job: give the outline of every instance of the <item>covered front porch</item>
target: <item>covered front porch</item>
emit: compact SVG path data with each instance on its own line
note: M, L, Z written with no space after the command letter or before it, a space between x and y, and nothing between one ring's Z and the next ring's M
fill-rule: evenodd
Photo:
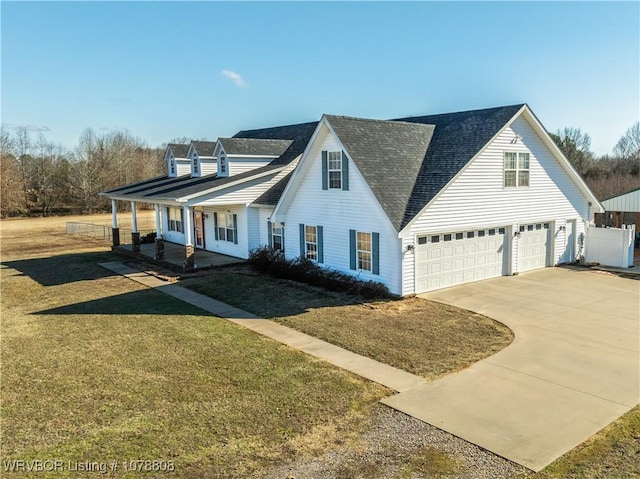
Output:
M226 266L226 265L243 263L246 260L204 250L196 249L193 254L194 265L189 265L185 264L185 246L168 242L164 242L164 254L162 258L158 258L156 254L156 244L152 243L144 243L139 245L139 251L135 251L134 244L125 244L112 247L115 252L123 254L127 256L146 260L154 262L175 271L190 271L207 268Z

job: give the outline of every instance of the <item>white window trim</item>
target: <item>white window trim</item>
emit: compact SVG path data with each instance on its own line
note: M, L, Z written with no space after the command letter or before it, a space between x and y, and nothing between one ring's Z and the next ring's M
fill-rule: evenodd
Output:
M318 259L318 232L316 226L305 225L305 257L310 260L317 261ZM315 241L309 241L309 237L311 236L315 237Z
M373 267L373 249L372 234L369 232L362 232L356 231L356 261L357 269L365 271L371 272ZM361 236L368 237L368 240L364 241L364 237L362 241ZM366 246L368 244L368 249L361 249L361 246ZM368 262L368 267L364 265Z
M531 156L529 152L504 151L503 156L503 188L525 188L530 186L530 166ZM507 168L506 161L507 154L511 155L511 154L515 155L515 168ZM507 173L513 172L515 177L514 180L515 184L507 185ZM525 168L521 167L521 159L523 159L527 157L528 166ZM522 184L521 177L521 173L526 173L526 184Z
M169 214L167 219L168 227L168 231L174 231L180 233L184 233L184 228L181 220L182 216L181 209L177 208L169 207Z
M272 245L273 249L277 249L283 251L284 251L282 247L284 242L283 243L284 235L284 227L282 223L272 223ZM280 247L276 247L276 238L279 238Z
M233 213L221 212L218 215L218 241L224 241L234 243L234 234Z
M220 154L220 173L228 174L228 164L226 155L222 154L221 156Z
M328 189L342 189L343 180L342 175L342 163L344 160L342 156L342 151L327 151L327 176L328 174L327 183ZM331 173L338 173L339 183L337 186L332 186L331 177L332 177ZM334 168L331 168L331 161L338 162L338 167ZM339 156L336 160L335 155ZM332 161L332 156L335 158Z
M197 156L196 155L193 159L193 170L194 174L199 174L199 160Z

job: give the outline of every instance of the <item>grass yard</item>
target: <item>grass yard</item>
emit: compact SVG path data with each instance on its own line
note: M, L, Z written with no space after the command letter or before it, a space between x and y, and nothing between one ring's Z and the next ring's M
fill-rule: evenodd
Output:
M389 391L259 336L157 292L114 276L95 263L114 259L102 244L60 233L60 224L54 229L36 220L2 229L2 388L1 443L2 477L12 477L3 465L9 460L62 460L68 470L68 464L138 460L173 461L175 470L170 477L260 477L260 472L269 466L307 454L320 454L332 448L347 446L367 424L368 411ZM77 474L66 472L38 473L38 477L101 477L100 472ZM125 472L122 467L109 477L136 477L141 473ZM25 226L29 227L28 242L24 242ZM25 477L24 471L13 476Z
M96 263L117 259L103 242L64 235L64 221L110 222L110 215L87 217L0 221L2 265L0 272L1 314L0 441L0 477L140 477L141 472L125 471L121 461L155 460L158 468L173 463L174 472L146 472L145 477L214 478L283 477L268 475L297 461L321 457L330 451L342 451L349 459L338 465L331 479L458 477L488 477L486 461L470 469L459 452L445 451L439 442L411 448L402 435L385 438L391 445L385 451L399 467L393 475L364 446L363 435L374 431L375 418L386 408L376 402L390 391L283 346L133 282L112 275ZM199 291L390 364L432 378L463 367L502 348L512 340L510 332L497 323L474 314L415 299L362 303L355 298L261 277L241 268L230 268L181 282ZM640 478L640 406L636 408L537 474L520 474L516 477L565 478ZM5 461L63 461L63 472L8 473ZM68 467L89 462L107 466L107 472L70 471ZM120 461L117 472L111 469L113 460ZM124 227L128 215L120 215Z
M457 308L416 298L388 301L363 302L352 296L324 291L316 288L254 274L244 266L215 270L205 278L192 278L180 281L181 285L283 324L365 356L427 378L432 379L463 368L506 347L514 339L511 331L503 325L484 316Z

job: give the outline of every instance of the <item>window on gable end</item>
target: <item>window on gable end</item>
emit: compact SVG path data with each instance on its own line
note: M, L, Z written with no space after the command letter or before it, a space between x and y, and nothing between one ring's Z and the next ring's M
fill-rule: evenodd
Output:
M175 175L176 171L175 159L172 158L169 163L170 167L170 173L171 175Z
M221 155L220 158L220 173L227 173L227 160L225 155Z
M504 152L504 187L529 187L530 160L530 154L526 152Z
M193 160L193 170L194 174L198 174L199 172L199 161L197 155Z
M349 167L349 163L348 159L343 151L322 151L322 190L336 189L345 191L349 190L349 175L348 171Z
M329 151L328 154L328 183L329 189L342 189L342 153L339 151Z

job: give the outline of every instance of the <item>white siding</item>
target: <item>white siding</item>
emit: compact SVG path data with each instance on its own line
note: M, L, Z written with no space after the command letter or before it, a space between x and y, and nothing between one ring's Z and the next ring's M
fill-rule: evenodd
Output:
M284 212L285 226L285 253L288 258L300 256L299 223L323 226L323 243L324 261L323 265L349 274L355 275L364 280L372 280L384 283L392 293L401 294L401 243L396 232L353 162L349 166L349 190L322 190L321 171L321 150L344 150L337 138L327 134L325 129L318 137L304 161L303 177L296 190L288 193L295 195ZM365 232L378 232L380 236L380 276L366 271L350 271L349 229Z
M623 212L640 212L640 189L629 192L601 202L606 211Z
M167 206L163 205L160 205L161 218L163 233L163 238L167 241L184 245L185 243L185 235L186 234L174 231L169 231L169 223L167 213Z
M186 159L178 158L176 160L176 170L177 168L176 174L177 176L181 176L186 175L191 173L191 165L190 160Z
M204 212L209 216L205 220L205 228L206 250L231 256L246 259L248 256L248 247L247 208L243 206L227 206L219 208L211 207L204 208ZM232 242L215 240L214 218L214 212L222 214L228 211L237 215L237 223L238 245Z
M268 239L268 227L267 225L273 210L272 208L260 208L259 211L258 226L259 224L259 245L267 245L269 240ZM285 243L285 250L287 246Z
M200 168L202 177L203 176L217 173L217 160L214 158L201 158L200 163Z
M277 183L280 179L286 175L286 171L281 173L262 177L251 181L247 181L240 184L215 193L216 196L205 199L198 199L196 204L200 206L208 206L232 204L241 204L245 205L254 201L260 196Z
M258 208L250 207L247 210L247 220L248 242L248 248L249 252L254 249L261 245L260 236L261 225L260 224L260 212Z
M406 233L413 239L418 233L429 233L458 231L462 229L495 226L511 226L515 232L519 224L539 222L551 222L554 228L551 233L554 243L551 264L557 264L566 249L566 240L563 233L557 229L568 219L577 219L577 230L578 244L584 235L585 222L589 216L588 201L545 145L529 123L521 116L507 128L441 193L429 207L419 215ZM530 187L503 188L503 155L505 151L530 152ZM513 241L512 253L512 272L517 271L517 241ZM409 256L405 254L404 275L412 275L413 268ZM409 284L405 283L404 295L410 293ZM518 134L522 139L511 143Z
M257 159L237 157L231 157L227 156L229 175L227 176L232 176L264 166L268 165L274 158L261 159Z

